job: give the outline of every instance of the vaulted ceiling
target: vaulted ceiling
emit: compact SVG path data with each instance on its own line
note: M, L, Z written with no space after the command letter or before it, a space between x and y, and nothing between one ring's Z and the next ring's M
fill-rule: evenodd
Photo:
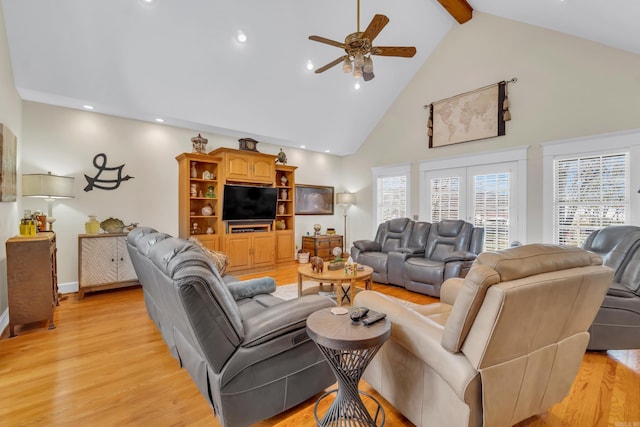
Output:
M55 0L2 0L15 82L22 99L80 109L89 104L98 112L147 121L163 119L164 124L232 136L253 138L262 141L343 155L355 152L452 26L465 24L477 12L488 13L586 38L603 44L640 54L640 1L634 0L535 0L361 0L361 25L365 28L375 14L384 14L391 20L376 38L376 46L416 46L417 54L412 58L374 57L375 78L354 89L355 79L337 66L319 75L313 71L343 54L339 48L310 41L308 35L317 35L340 41L356 30L356 0L245 0L223 1L199 0ZM235 40L239 30L248 36L244 44Z

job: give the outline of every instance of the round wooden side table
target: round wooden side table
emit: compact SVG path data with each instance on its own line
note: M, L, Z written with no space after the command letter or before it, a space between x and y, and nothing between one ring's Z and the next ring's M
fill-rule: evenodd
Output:
M360 322L353 322L348 314L355 308L348 308L349 313L342 315L333 314L330 307L313 313L307 318L307 332L309 336L316 344L327 360L337 379L338 388L324 393L317 401L314 410L314 415L319 426L383 426L385 421L385 413L380 403L373 396L358 390L359 381L364 371L379 349L390 336L390 322L386 318L367 327ZM318 406L321 401L333 393L337 393L335 399L323 417L319 419L317 412ZM360 396L364 395L377 405L373 417L367 410Z
M304 279L322 283L337 283L337 288L336 303L340 306L346 303L352 305L356 290L356 282L360 281L365 283L365 290L370 290L372 286L372 276L373 270L371 267L362 265L362 269L354 271L354 274L348 275L344 274L344 269L336 270L328 270L329 263L325 261L323 272L314 272L312 268L311 264L304 264L298 268L298 297L302 296L303 290L302 286Z

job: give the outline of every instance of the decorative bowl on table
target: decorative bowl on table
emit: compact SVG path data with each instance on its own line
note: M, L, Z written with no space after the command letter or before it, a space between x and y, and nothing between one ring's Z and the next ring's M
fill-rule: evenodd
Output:
M125 224L119 219L110 217L100 223L100 227L107 233L119 233L123 232L125 228Z

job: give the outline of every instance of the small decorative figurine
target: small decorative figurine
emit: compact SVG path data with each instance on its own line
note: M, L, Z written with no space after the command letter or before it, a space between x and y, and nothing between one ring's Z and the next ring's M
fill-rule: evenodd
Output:
M310 258L311 267L313 272L320 273L322 273L324 268L324 260L319 257L315 256Z
M280 179L280 180L282 186L286 186L288 182L288 180L286 176L284 175L282 175Z
M314 224L314 235L319 237L321 229L321 225L319 224Z
M208 198L215 198L216 196L215 192L214 191L214 187L211 185L207 187L207 191L205 195Z
M287 158L286 154L282 151L282 148L280 148L280 152L278 153L276 157L275 162L278 163L285 165L287 164Z
M206 154L206 144L208 143L208 139L205 138L200 135L202 134L198 134L198 136L191 138L192 146L192 151L195 153L202 153Z

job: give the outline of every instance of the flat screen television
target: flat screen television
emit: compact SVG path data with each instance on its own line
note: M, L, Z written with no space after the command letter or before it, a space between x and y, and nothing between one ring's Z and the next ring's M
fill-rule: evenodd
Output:
M273 220L276 218L277 196L277 188L273 187L268 187L225 184L224 188L222 221L248 221Z

